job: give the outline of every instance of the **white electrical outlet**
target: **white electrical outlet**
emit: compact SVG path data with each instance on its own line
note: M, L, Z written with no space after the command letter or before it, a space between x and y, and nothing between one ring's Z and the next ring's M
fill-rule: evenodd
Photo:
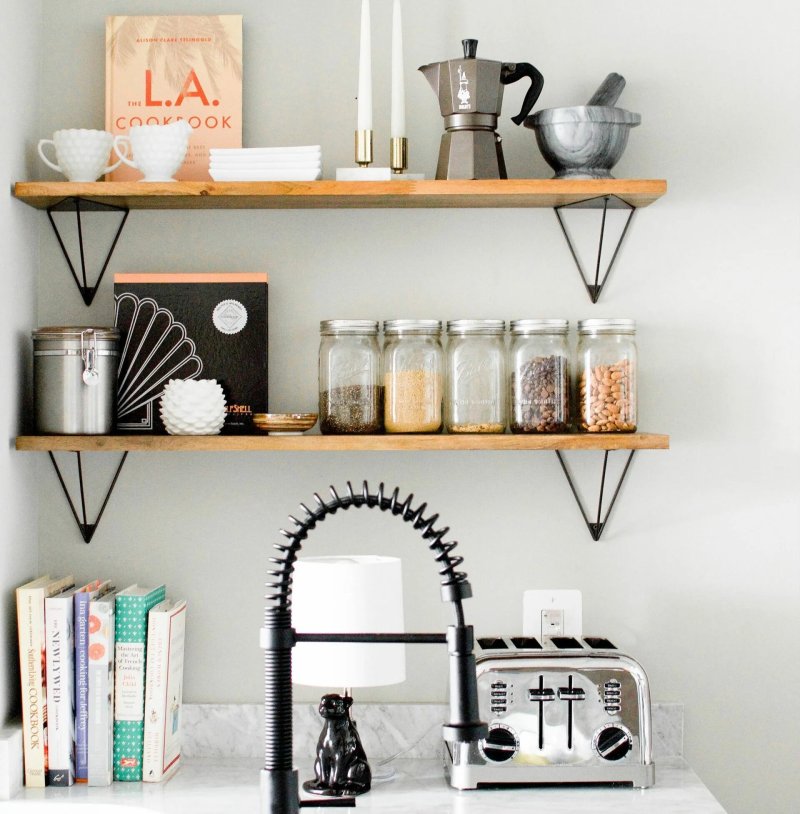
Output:
M526 590L523 595L523 635L540 638L544 636L565 636L578 638L582 637L582 593L575 589L551 589L549 590Z

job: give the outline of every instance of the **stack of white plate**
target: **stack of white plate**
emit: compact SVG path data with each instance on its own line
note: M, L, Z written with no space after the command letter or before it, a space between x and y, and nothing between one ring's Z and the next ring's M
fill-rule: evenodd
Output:
M321 179L321 145L312 146L230 149L210 148L210 175L214 181L312 181Z

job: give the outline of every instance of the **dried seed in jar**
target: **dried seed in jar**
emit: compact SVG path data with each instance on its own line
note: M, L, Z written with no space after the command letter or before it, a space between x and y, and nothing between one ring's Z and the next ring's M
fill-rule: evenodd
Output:
M580 425L583 430L590 432L635 432L636 425L633 419L633 385L634 369L629 360L622 360L611 365L596 365L590 370L581 372L578 388L580 395Z
M516 433L554 433L565 432L568 427L569 405L569 376L567 359L559 354L549 356L535 356L521 363L511 376L512 401L512 411L511 432Z

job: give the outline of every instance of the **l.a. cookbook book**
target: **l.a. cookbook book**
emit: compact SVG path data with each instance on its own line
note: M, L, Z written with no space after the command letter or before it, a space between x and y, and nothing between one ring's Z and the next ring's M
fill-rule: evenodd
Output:
M209 180L209 151L210 147L237 148L242 146L242 15L153 16L110 16L106 21L106 129L115 135L127 133L132 126L167 124L178 119L185 119L193 128L185 161L175 176L178 180ZM112 181L136 180L142 178L139 172L123 164L107 176Z

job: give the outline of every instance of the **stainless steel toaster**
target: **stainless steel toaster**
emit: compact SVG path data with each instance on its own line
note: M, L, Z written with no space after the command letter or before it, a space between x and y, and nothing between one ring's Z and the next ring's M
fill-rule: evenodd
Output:
M463 789L502 785L586 783L629 784L640 788L653 785L655 772L652 757L652 733L649 684L643 668L632 658L619 652L609 640L597 637L558 637L501 637L479 638L475 649L480 716L489 724L488 737L477 744L445 744L445 767L452 787Z

